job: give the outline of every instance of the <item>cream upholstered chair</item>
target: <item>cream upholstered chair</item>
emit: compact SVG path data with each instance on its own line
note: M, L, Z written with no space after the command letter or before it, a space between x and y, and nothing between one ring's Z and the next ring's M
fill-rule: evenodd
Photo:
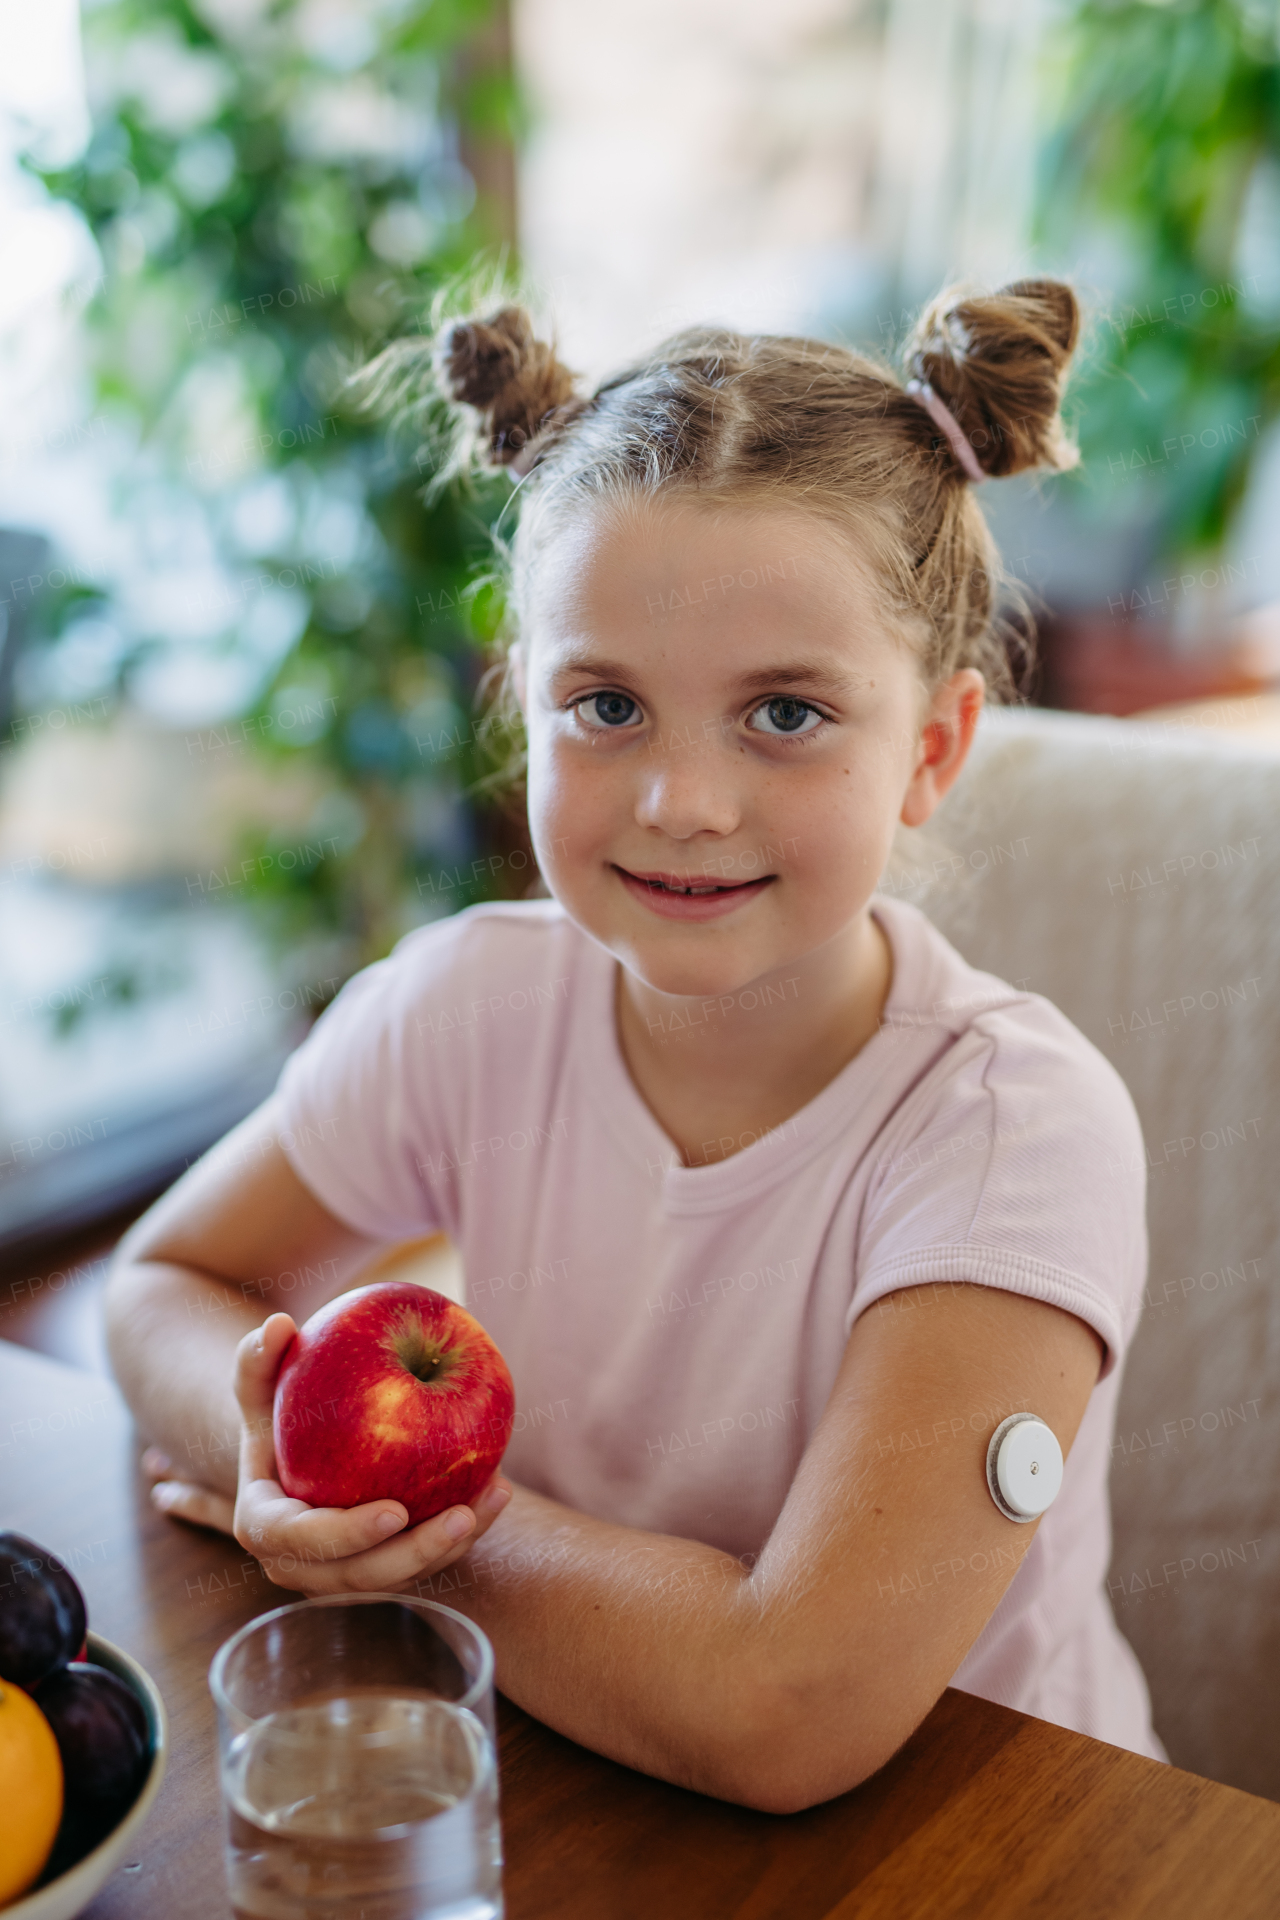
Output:
M934 844L884 884L918 903L971 963L1047 995L1107 1055L1128 1084L1143 1125L1148 1166L1150 1262L1146 1300L1122 1381L1112 1475L1112 1606L1150 1681L1155 1723L1175 1765L1280 1800L1280 968L1280 748L1253 738L1070 714L1019 711L984 713L970 763L927 831Z

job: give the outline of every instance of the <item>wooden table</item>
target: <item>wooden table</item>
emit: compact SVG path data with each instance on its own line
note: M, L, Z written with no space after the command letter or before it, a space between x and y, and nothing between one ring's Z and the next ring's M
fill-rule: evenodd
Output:
M756 1814L665 1785L586 1752L500 1701L500 1745L508 1920L910 1920L1097 1920L1097 1916L1251 1920L1280 1913L1280 1805L1207 1781L950 1689L899 1754L861 1789L790 1818ZM230 1913L224 1890L215 1726L205 1676L215 1648L248 1618L288 1600L231 1539L167 1520L152 1508L137 1463L140 1444L113 1384L0 1341L0 1525L21 1531L65 1558L85 1590L92 1626L139 1658L160 1686L170 1713L174 1751L137 1859L124 1863L88 1911L93 1920L223 1920Z

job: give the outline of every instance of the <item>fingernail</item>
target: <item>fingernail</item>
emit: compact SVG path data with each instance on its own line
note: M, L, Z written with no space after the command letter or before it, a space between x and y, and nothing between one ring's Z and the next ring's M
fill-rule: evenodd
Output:
M375 1531L381 1535L388 1535L401 1529L405 1523L401 1517L391 1512L386 1512L377 1518L375 1525Z
M454 1540L460 1540L473 1530L474 1523L472 1515L465 1509L459 1509L450 1513L444 1521L444 1530L447 1536Z
M163 1509L171 1505L173 1497L173 1489L164 1482L154 1484L151 1490L151 1497L154 1504Z
M148 1471L160 1474L168 1473L172 1467L172 1461L162 1452L158 1448L150 1447L144 1453L142 1457L142 1466Z
M494 1512L501 1511L509 1501L511 1497L511 1489L507 1487L498 1487L490 1490L485 1499L485 1504L488 1509Z

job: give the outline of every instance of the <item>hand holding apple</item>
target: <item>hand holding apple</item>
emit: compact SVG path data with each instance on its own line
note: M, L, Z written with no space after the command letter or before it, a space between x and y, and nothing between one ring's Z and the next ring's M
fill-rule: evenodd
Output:
M280 1364L299 1332L290 1316L278 1312L242 1340L237 1350L235 1391L241 1410L240 1467L232 1530L237 1541L259 1560L273 1583L306 1594L409 1589L458 1560L486 1532L513 1496L511 1484L496 1474L468 1506L454 1506L413 1527L403 1503L383 1498L349 1508L317 1507L287 1495L278 1481L272 1434L274 1392ZM169 1509L181 1516L181 1504Z
M273 1429L279 1480L286 1493L314 1505L349 1508L374 1499L396 1499L405 1506L411 1525L433 1517L451 1505L468 1503L490 1479L509 1442L514 1416L514 1390L502 1355L478 1321L448 1297L410 1282L390 1281L359 1288L332 1299L306 1322L285 1352L274 1392Z

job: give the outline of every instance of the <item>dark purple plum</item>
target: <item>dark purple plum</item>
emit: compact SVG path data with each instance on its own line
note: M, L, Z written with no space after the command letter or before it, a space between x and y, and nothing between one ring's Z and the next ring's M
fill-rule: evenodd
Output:
M76 1656L85 1643L86 1611L83 1596L74 1578L54 1554L15 1532L0 1533L0 1677L31 1691Z
M34 1696L54 1732L63 1763L66 1805L58 1846L64 1858L70 1851L77 1857L96 1845L117 1825L137 1797L150 1766L150 1737L146 1714L136 1694L116 1675L91 1663L71 1663L46 1680Z

